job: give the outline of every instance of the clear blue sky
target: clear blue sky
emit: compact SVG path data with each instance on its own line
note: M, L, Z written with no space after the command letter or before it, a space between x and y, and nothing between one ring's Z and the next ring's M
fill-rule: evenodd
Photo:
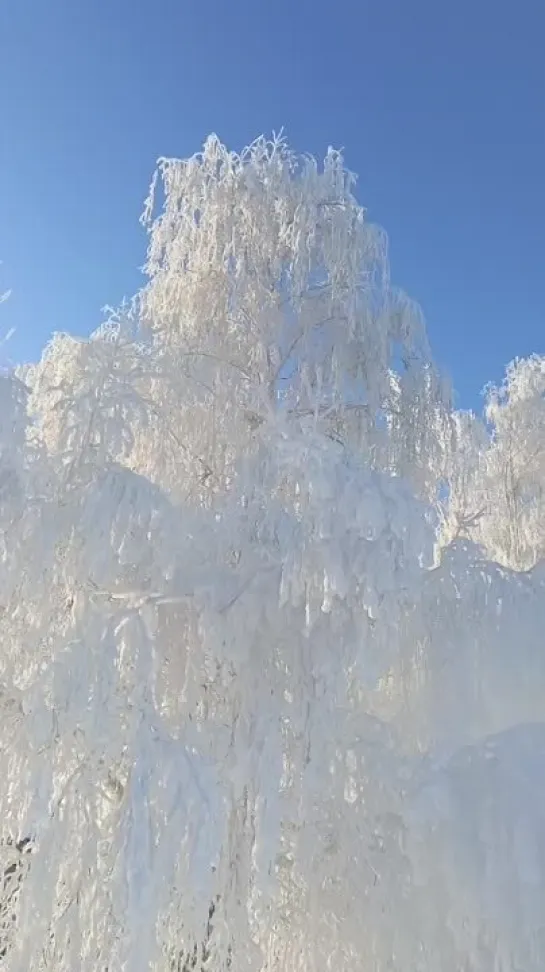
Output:
M211 130L236 149L261 133L284 128L294 147L322 155L329 144L344 148L348 166L359 174L359 199L389 233L394 280L422 303L436 357L452 376L460 405L477 404L480 387L489 379L498 379L507 360L545 347L545 0L347 0L161 0L4 0L0 16L0 290L11 287L14 295L0 310L0 333L16 326L18 332L1 354L19 360L35 357L53 329L88 333L100 320L100 307L132 293L139 284L146 239L137 221L157 155L191 155Z

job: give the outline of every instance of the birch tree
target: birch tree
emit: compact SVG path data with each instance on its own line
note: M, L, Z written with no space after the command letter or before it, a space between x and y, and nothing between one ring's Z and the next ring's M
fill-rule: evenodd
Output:
M146 285L86 341L57 334L36 366L0 382L0 627L0 819L3 866L0 960L8 972L154 972L363 969L375 972L490 970L508 958L529 972L542 968L543 845L539 731L520 735L520 725L543 716L542 579L537 571L523 581L485 562L475 547L452 544L434 569L434 500L447 453L448 399L429 352L421 313L390 285L383 234L369 225L339 154L330 150L323 165L293 155L282 140L260 140L237 156L211 137L198 157L161 161L143 217L149 233ZM499 739L494 813L472 774L492 736ZM503 705L522 629L533 694L518 691L507 718ZM534 769L524 776L523 802L506 802L518 756ZM443 704L445 661L455 693L451 705ZM504 840L481 850L487 825ZM493 898L480 895L491 872L497 876ZM521 845L534 870L516 868ZM520 837L523 817L534 843ZM515 899L517 920L505 920ZM476 756L456 756L464 744Z
M508 366L503 384L487 386L483 420L471 413L453 415L453 445L447 465L448 491L442 506L443 542L458 538L470 539L481 545L490 558L519 571L530 569L544 557L545 545L545 359L536 354L526 359L517 359Z

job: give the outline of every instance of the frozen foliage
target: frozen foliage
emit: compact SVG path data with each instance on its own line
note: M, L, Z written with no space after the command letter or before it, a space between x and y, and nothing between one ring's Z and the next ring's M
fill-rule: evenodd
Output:
M483 546L489 556L517 570L528 570L544 557L545 549L545 357L534 355L529 358L516 360L509 365L504 382L500 387L490 386L486 389L485 423L470 414L454 415L455 431L450 473L451 495L446 516L446 536L450 540L453 535L469 537Z
M503 563L518 568L536 522L537 486L519 518L487 532L480 506L515 440L528 452L528 488L541 473L543 366L538 358L511 366L504 389L489 392L490 431L473 418L450 414L447 393L430 357L419 309L390 287L383 236L368 224L339 155L330 151L323 166L291 155L283 141L259 141L237 157L212 137L199 157L162 162L144 213L150 237L145 288L87 341L56 335L37 365L0 378L0 780L0 966L11 972L228 972L349 972L541 972L545 959L545 764L545 597L543 568L521 574L485 559L482 546L501 550ZM496 503L497 525L512 514ZM532 564L541 556L534 537Z

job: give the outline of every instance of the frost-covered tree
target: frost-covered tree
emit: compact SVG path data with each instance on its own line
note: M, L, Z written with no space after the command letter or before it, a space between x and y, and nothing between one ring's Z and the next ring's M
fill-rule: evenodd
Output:
M545 555L545 358L535 355L529 358L516 360L508 367L504 383L498 388L492 386L487 390L486 417L492 428L492 441L488 456L488 472L490 504L490 516L482 522L483 541L490 547L494 544L498 552L498 558L518 569L528 569Z
M453 416L453 448L446 463L448 483L448 494L443 505L443 542L459 537L470 539L481 545L489 557L516 570L526 570L534 566L545 555L545 358L533 354L530 358L514 360L507 369L505 379L500 387L489 385L486 390L485 414L482 420L470 413L458 413Z
M239 156L227 151L216 138L209 138L202 154L186 161L162 160L154 178L143 219L149 230L148 283L139 296L137 312L141 327L151 335L155 362L148 375L147 396L153 407L153 429L140 437L134 461L154 477L160 467L167 485L203 497L203 482L210 494L229 484L240 455L252 454L256 429L280 413L291 422L310 422L324 433L364 452L371 464L413 476L417 488L428 486L430 464L439 444L431 432L439 427L444 408L444 391L430 359L425 330L418 307L390 286L384 234L370 223L353 195L354 177L344 169L340 154L330 149L321 170L313 159L293 156L283 140L259 140ZM180 452L185 451L185 476L180 484ZM162 208L154 213L160 187ZM168 478L172 467L175 486Z
M417 308L390 287L382 234L368 225L339 154L329 151L323 167L292 155L283 141L259 141L238 156L210 138L201 156L161 163L162 206L154 213L155 180L144 218L150 233L146 286L87 341L56 335L37 365L0 381L0 627L0 833L4 882L0 904L0 964L11 972L188 972L196 969L313 972L361 968L368 972L496 972L499 967L541 970L545 951L541 928L545 882L541 730L520 727L545 715L545 672L541 654L543 580L538 570L523 579L484 561L477 547L451 544L434 568L434 512L448 465L452 423ZM520 799L511 799L518 766Z

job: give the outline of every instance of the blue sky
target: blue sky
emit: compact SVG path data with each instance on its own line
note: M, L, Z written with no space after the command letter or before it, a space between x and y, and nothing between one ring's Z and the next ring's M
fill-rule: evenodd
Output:
M16 334L1 353L17 361L36 357L53 329L86 333L101 321L100 308L136 291L147 242L138 221L156 156L193 154L211 130L236 149L261 133L284 128L294 148L323 155L329 144L344 148L348 166L359 174L358 198L389 233L394 280L422 304L436 357L452 376L460 405L478 405L478 391L488 379L500 379L505 363L514 356L545 351L545 302L541 286L545 271L545 9L544 0L373 0L165 0L156 7L150 0L15 0L0 7L0 290L12 288L12 299L0 308L0 334L15 326Z

